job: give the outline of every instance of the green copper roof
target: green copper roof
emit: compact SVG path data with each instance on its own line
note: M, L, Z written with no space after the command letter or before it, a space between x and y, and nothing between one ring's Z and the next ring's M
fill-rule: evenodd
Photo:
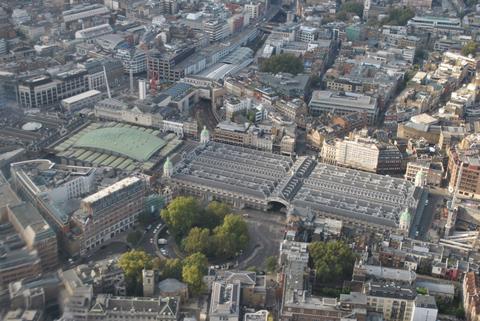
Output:
M116 154L139 161L146 161L167 143L165 141L147 132L138 129L125 127L109 127L107 128L101 128L93 130L81 136L74 144L75 147Z

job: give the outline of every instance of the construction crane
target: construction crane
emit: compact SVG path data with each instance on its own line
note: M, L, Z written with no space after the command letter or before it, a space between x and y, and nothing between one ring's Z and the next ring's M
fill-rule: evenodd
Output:
M105 66L103 63L103 69L104 75L107 91L108 97L111 98L111 94L109 84L107 75Z

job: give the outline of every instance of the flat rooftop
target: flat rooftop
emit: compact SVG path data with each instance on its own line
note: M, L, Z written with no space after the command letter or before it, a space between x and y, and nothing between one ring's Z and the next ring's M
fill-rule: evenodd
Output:
M128 177L115 183L114 184L103 189L83 199L83 202L88 203L93 203L110 195L141 180L137 177L133 176L134 177Z

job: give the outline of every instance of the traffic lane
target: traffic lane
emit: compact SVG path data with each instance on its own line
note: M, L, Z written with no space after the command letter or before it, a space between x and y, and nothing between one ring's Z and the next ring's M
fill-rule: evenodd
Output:
M421 218L419 223L415 230L418 230L418 239L424 240L427 235L431 225L436 212L438 210L439 206L443 204L443 196L439 194L435 194L429 193L428 199L428 203L425 207Z
M96 261L106 259L112 257L117 257L131 249L131 248L128 244L122 241L114 241L105 245L101 245L99 249L93 253L84 257L83 261L89 262L92 261Z

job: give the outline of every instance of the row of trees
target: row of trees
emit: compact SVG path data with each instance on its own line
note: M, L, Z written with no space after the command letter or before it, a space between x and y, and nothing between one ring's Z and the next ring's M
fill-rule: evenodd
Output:
M180 245L187 254L191 254L199 252L209 257L215 257L230 258L247 247L249 241L248 228L246 223L241 216L229 214L231 210L229 206L223 203L217 202L210 202L206 208L202 208L196 199L192 197L178 197L170 203L166 209L162 210L161 216L164 220Z
M166 259L154 258L145 252L140 250L132 250L123 254L118 261L118 265L123 271L125 275L127 284L127 292L131 295L142 295L142 269L154 269L159 271L162 279L171 278L179 279L187 284L191 293L195 295L203 291L204 287L203 279L208 267L208 261L205 255L201 253L195 253L185 258L183 261L179 259Z

